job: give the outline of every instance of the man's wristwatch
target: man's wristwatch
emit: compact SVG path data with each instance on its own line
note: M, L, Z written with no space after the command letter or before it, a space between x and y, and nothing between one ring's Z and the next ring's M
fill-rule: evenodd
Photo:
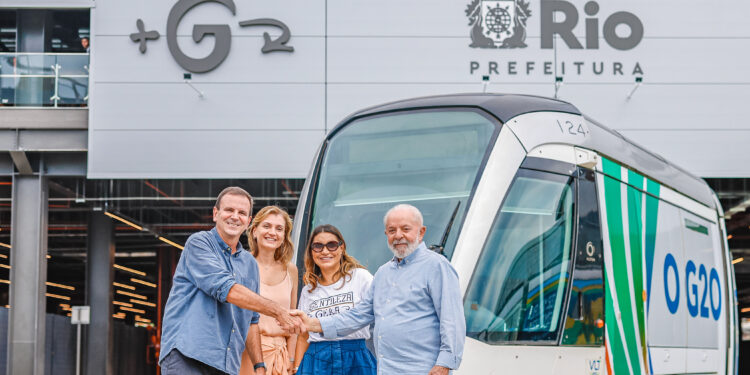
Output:
M256 370L260 368L262 368L266 369L266 366L264 362L260 362L253 365L254 370Z

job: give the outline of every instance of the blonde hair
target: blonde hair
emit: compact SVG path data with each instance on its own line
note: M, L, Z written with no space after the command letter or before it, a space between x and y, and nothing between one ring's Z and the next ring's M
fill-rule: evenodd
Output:
M353 257L347 254L345 241L341 233L335 226L328 224L325 224L315 227L310 236L306 247L304 260L305 266L305 272L303 277L303 281L306 285L310 285L310 293L315 290L322 277L322 273L319 267L314 262L311 252L311 246L315 237L321 233L329 233L335 236L341 244L342 254L340 260L340 267L334 275L334 279L338 278L343 279L341 287L344 286L347 277L351 279L354 268L365 268Z
M291 261L292 257L293 257L294 247L291 240L292 220L286 211L277 206L266 206L257 213L253 219L250 226L247 231L249 247L252 255L257 257L259 250L257 241L252 234L255 229L270 215L278 215L282 217L285 223L284 239L281 246L274 251L274 261L280 261L285 264Z

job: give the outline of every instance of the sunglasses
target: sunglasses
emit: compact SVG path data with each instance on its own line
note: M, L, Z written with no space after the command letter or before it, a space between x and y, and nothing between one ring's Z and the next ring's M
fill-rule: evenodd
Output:
M312 243L311 245L311 249L315 252L322 252L324 247L328 249L330 252L337 250L342 244L342 242L338 241L331 241L325 244L317 242Z

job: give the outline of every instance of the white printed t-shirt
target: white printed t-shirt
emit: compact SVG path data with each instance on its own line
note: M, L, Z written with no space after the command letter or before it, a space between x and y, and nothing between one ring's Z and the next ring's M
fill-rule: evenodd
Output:
M335 315L345 312L353 308L359 302L370 287L373 277L366 269L360 268L356 268L352 270L351 280L346 276L346 281L342 288L343 278L331 285L325 286L318 284L317 288L310 293L310 285L305 285L301 293L298 308L306 313L311 317L316 318ZM365 339L370 339L370 327L366 326L344 337L340 337L336 340ZM328 341L319 333L310 332L308 342Z

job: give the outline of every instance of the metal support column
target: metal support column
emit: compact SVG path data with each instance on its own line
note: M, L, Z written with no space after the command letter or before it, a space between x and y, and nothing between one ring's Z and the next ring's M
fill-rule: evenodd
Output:
M90 324L87 330L86 374L109 375L113 374L113 328L112 324L113 304L113 297L112 284L114 280L114 270L113 266L115 253L114 231L115 227L113 220L103 214L103 211L92 211L88 225L88 238L86 299L90 309Z
M8 351L7 374L44 375L45 349L46 278L47 274L46 249L47 251L48 193L46 177L38 175L14 175L12 185L12 198L10 280L10 311L8 325Z

